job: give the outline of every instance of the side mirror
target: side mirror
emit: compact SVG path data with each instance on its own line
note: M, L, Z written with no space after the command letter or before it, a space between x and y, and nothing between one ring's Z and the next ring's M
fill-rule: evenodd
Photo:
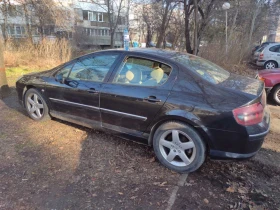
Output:
M59 75L56 75L55 79L56 81L61 83L62 84L66 83L65 82L65 77L64 79L62 74L57 74Z

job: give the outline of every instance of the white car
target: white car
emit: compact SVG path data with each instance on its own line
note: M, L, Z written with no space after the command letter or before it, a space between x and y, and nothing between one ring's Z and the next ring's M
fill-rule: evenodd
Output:
M274 43L276 44L271 44L265 47L259 55L257 62L256 61L257 66L260 66L265 68L266 69L274 69L280 67L280 43Z

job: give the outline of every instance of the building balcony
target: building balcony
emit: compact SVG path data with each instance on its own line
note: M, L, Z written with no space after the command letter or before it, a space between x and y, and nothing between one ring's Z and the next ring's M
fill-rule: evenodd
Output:
M98 27L110 27L110 26L109 22L103 22L91 21L91 26Z

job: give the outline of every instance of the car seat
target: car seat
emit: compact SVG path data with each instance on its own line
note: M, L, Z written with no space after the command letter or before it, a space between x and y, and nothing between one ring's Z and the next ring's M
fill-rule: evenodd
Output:
M148 86L157 86L157 84L159 84L162 80L164 76L164 71L159 67L155 67L153 71L150 74L151 78L143 83L143 85Z
M127 71L126 74L126 78L129 84L141 84L142 82L142 74L141 70L133 69L131 69Z

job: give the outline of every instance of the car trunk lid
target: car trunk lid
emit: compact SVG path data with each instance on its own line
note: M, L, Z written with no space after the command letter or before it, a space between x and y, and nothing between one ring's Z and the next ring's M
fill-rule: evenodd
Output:
M259 96L260 96L264 89L264 84L262 81L255 79L238 75L234 74L230 74L230 75L226 80L219 84L218 85L222 87L237 91L241 91L241 92L252 96L249 98L252 98L253 99Z

